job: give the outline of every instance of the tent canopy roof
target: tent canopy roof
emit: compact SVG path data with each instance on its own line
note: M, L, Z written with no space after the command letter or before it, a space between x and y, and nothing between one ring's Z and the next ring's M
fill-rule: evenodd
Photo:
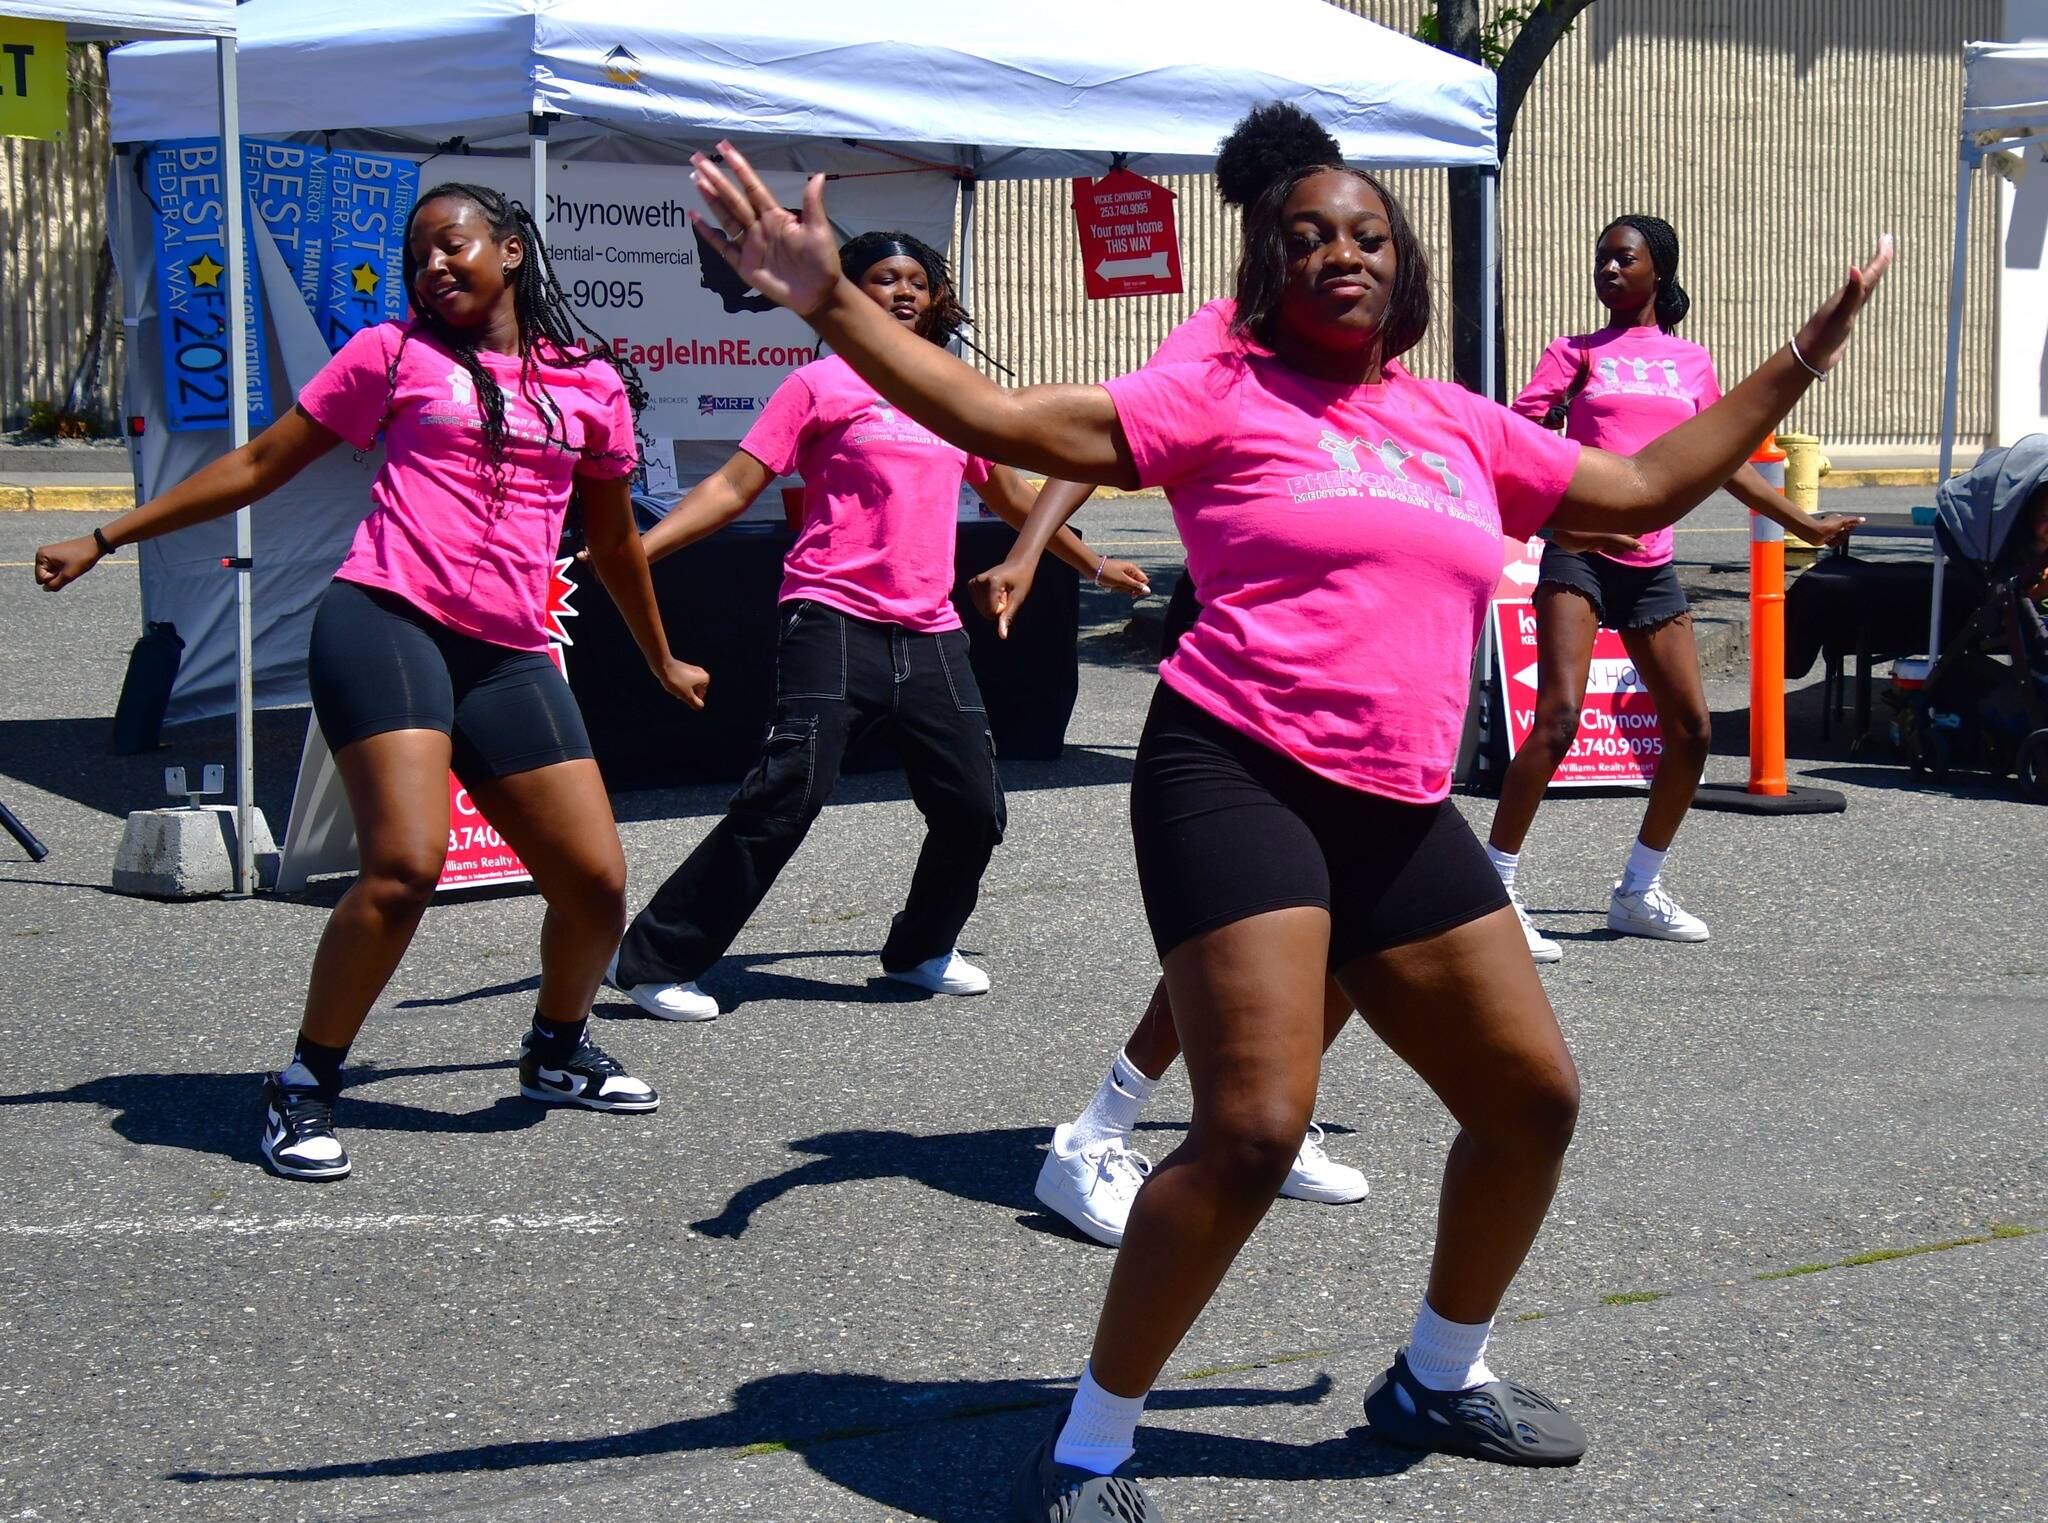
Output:
M514 145L532 112L559 116L564 139L610 129L657 158L716 140L812 145L809 167L826 168L848 139L960 161L968 148L982 149L981 174L998 179L1099 172L1116 152L1147 173L1207 170L1228 127L1254 103L1292 100L1330 128L1354 163L1481 166L1495 163L1495 82L1490 72L1318 0L1262 0L1254 26L1237 0L1034 0L1021 6L963 7L955 0L898 0L887 15L888 41L869 17L840 0L780 0L774 5L734 6L690 0L659 7L632 0L251 0L238 11L243 129L270 135L348 133L428 147L461 135L473 146ZM188 43L124 48L112 61L115 138L139 142L206 132L204 58Z
M5 0L4 11L11 18L65 22L72 41L118 40L157 37L233 37L236 33L236 0Z
M1977 149L1993 147L2001 140L2048 132L2048 41L2015 43L1970 42L1965 48L1965 85L1962 132L1965 146Z

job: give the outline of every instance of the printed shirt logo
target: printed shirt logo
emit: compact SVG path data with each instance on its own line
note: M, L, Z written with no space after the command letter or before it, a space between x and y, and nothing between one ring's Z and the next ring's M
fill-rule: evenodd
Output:
M447 401L428 400L420 411L422 421L436 426L482 430L483 417L473 376L460 366L451 366L443 378L448 390ZM568 433L567 441L551 438L537 411L527 404L532 417L521 417L522 398L514 389L501 387L503 413L507 436L525 443L540 445L554 451L578 449L575 415L564 412L558 431Z
M943 441L912 419L902 416L892 405L878 400L868 404L848 425L846 441L853 445L892 443L945 447Z
M1450 517L1497 532L1497 526L1481 506L1466 502L1464 483L1442 454L1432 451L1417 452L1384 435L1376 443L1363 436L1344 436L1324 427L1316 448L1329 455L1335 468L1290 478L1286 486L1296 504L1338 497L1372 497L1426 507ZM1420 478L1410 475L1411 461L1427 473ZM1372 469L1361 464L1361 456L1370 460Z
M1697 402L1694 394L1685 388L1675 361L1669 358L1651 360L1640 357L1619 358L1612 356L1603 356L1595 362L1587 391L1592 395L1656 396L1691 403Z

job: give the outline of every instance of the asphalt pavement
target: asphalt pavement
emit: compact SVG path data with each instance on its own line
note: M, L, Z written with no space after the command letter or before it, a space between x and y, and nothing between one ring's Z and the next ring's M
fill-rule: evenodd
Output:
M107 890L123 812L157 803L163 764L227 760L226 724L186 726L154 757L107 755L111 711L139 616L132 555L52 598L30 588L32 546L89 527L83 515L0 514L0 794L53 848L39 867L0 849L0 1519L919 1519L985 1523L1081 1364L1112 1257L1042 1213L1030 1195L1045 1135L1090 1094L1155 979L1128 846L1126 784L1152 676L1109 595L1086 593L1081 695L1062 762L1004 764L1012 822L962 946L996 981L979 1000L926 999L879 980L876 956L921 833L899 777L851 777L710 986L730 1010L709 1026L667 1026L603 996L596 1034L665 1095L654 1117L549 1114L517 1098L512 1063L534 992L538 900L497 893L437 905L356 1048L340 1119L357 1173L327 1187L273 1179L256 1163L257 1075L284 1055L333 884L300 898L160 905ZM1139 1463L1169 1517L1184 1520L2034 1520L2048 1510L2040 1436L2048 1411L2048 1091L2044 1091L2043 810L1988 779L1923 790L1876 745L1818 741L1813 687L1793 695L1794 778L1841 789L1845 814L1777 819L1698 813L1681 834L1669 881L1715 933L1698 947L1610 938L1602 913L1642 807L1632 796L1554 798L1538 819L1522 872L1532 911L1567 951L1543 977L1583 1071L1585 1110L1552 1216L1501 1312L1494 1367L1566 1401L1594 1439L1578 1468L1534 1474L1389 1449L1363 1431L1359 1400L1407 1330L1425 1270L1448 1121L1429 1093L1357 1025L1330 1054L1317 1107L1335 1156L1368 1172L1372 1195L1350 1208L1279 1202L1168 1370L1139 1436ZM636 905L713 823L730 788L707 785L617 798ZM1169 576L1180 554L1164 511L1140 499L1085 509L1089 537ZM262 801L280 830L304 714L287 710L259 724ZM1678 540L1687 566L1740 565L1743 525L1712 506ZM1743 680L1715 678L1716 778L1742 777ZM1188 1111L1178 1073L1149 1108L1141 1145L1163 1157Z

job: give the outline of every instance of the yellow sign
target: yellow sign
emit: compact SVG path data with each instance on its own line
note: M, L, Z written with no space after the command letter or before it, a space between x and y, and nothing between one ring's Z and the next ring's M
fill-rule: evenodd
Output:
M47 139L59 137L66 126L68 90L64 25L60 22L20 20L0 16L0 135Z

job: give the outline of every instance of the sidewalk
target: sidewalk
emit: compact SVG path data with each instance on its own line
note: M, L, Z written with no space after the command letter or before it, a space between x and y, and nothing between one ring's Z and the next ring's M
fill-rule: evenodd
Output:
M0 442L0 511L75 511L122 512L134 506L134 485L126 446L118 441L56 441L25 444Z

